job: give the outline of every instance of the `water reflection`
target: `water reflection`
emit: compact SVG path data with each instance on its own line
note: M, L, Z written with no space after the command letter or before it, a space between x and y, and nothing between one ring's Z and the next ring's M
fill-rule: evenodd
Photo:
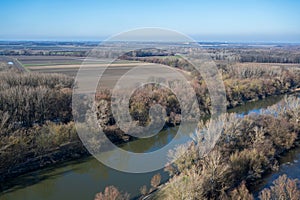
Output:
M281 156L279 160L280 166L278 171L269 174L265 176L263 180L253 188L254 194L257 199L258 196L260 191L265 188L269 188L272 184L272 182L282 175L285 174L289 177L287 178L295 179L299 179L300 181L300 148L298 147L296 148L291 150L287 153Z
M133 196L139 195L139 188L144 185L150 186L150 181L152 176L159 172L162 176L162 182L167 181L168 177L167 173L162 170L149 173L135 174L120 172L103 165L94 158L90 157L78 161L70 162L57 166L25 175L0 185L2 192L0 195L0 200L11 199L16 200L23 199L38 200L43 199L47 200L66 199L93 199L95 194L100 191L103 191L106 186L114 185L121 190L129 193ZM147 138L130 142L122 145L122 149L134 152L149 152L157 150L168 143L172 138L176 139L180 143L184 142L194 130L190 130L187 126L183 130L186 134L179 138L175 137L178 129L176 126L162 131L161 133L152 138ZM283 96L272 97L256 102L251 102L231 110L228 112L235 112L243 115L277 103ZM282 168L283 172L299 176L300 163L298 161L293 169L284 171L284 165ZM109 152L106 152L108 158L113 159L117 159L117 155L113 155ZM300 150L294 154L298 156L290 159L299 160L299 153ZM276 177L270 176L271 181ZM266 179L265 182L269 183L270 179ZM144 166L148 163L142 163ZM120 163L122 166L124 163Z
M259 101L253 102L249 102L242 106L240 106L233 108L228 111L230 113L235 113L243 115L246 115L252 113L259 113L262 109L266 109L268 106L273 105L279 102L283 97L283 95L279 95L279 96L266 97L265 99Z

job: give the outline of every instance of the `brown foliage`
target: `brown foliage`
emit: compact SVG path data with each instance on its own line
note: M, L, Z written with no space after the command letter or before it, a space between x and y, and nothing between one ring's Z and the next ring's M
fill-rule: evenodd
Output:
M8 123L22 126L29 127L37 123L42 124L47 120L59 122L68 122L72 119L71 108L71 102L72 94L71 88L73 84L73 79L62 75L53 74L49 75L33 73L18 73L6 72L4 73L0 73L0 110L9 114L9 119Z
M96 200L127 200L129 199L129 195L126 193L122 194L124 193L119 192L119 191L116 187L112 186L107 186L109 187L106 187L103 193L101 192L96 194L95 199Z
M227 115L220 139L212 152L203 158L198 156L202 155L196 152L202 149L197 145L183 145L178 147L176 151L170 154L175 160L172 166L168 166L168 170L173 177L166 186L167 190L163 193L170 199L188 198L195 199L218 199L222 197L224 199L253 199L246 187L246 184L252 183L258 179L268 170L273 169L276 164L276 155L291 148L295 143L297 134L299 134L299 130L294 127L295 119L289 117L291 111L297 114L300 104L293 102L295 106L285 107L282 113L280 108L276 111L271 107L272 112L264 111L262 115L250 115L242 118L232 115ZM284 190L294 190L295 186L289 181L281 179L281 182L285 182ZM264 196L270 195L270 192L265 191ZM289 185L293 188L286 189ZM182 158L177 155L184 155ZM177 189L179 186L184 188ZM168 190L170 195L168 196Z
M270 189L264 189L260 194L259 198L262 200L280 200L278 199L287 200L299 200L300 198L300 190L299 181L296 179L293 180L288 178L287 175L283 175L281 176L273 182L273 186L270 187Z
M148 192L147 186L145 185L144 185L140 188L140 192L142 196L145 196Z
M161 175L159 174L157 174L153 176L151 180L151 186L155 188L157 188L159 185L161 181Z
M254 200L254 198L252 194L250 194L249 190L248 190L244 181L239 185L239 186L229 193L229 195L230 199L235 200Z

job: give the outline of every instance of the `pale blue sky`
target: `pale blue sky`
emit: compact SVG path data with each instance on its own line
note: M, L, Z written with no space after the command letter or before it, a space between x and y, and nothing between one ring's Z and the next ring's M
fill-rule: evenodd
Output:
M0 15L0 40L101 40L111 35L128 30L143 27L158 27L176 30L190 36L199 41L230 41L279 42L300 42L300 1L296 0L239 0L223 0L199 1L186 0L182 1L160 0L87 0L83 1L57 0L0 0L0 6L1 10Z

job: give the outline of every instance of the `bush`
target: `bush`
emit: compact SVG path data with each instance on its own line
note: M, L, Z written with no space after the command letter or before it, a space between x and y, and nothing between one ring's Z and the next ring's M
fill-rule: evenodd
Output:
M151 180L151 185L153 188L157 188L159 185L161 181L161 175L159 174L157 174L153 176Z
M232 175L237 182L239 181L246 180L255 180L261 177L261 175L265 170L265 169L269 167L270 163L267 157L260 152L259 153L256 149L252 149L250 150L246 149L235 153L230 156L230 161L231 171Z
M225 194L223 194L227 197L221 198L222 199L226 200L226 199L230 200L228 199L237 200L254 200L254 197L253 196L249 191L246 186L245 182L243 181L239 186L232 191L230 192L228 196Z
M264 189L260 194L259 198L262 200L280 200L278 199L287 200L299 200L300 198L300 190L299 181L296 179L292 180L292 179L287 178L287 175L283 175L281 176L273 182L273 186L270 187L270 189Z
M103 193L101 192L96 194L95 199L96 200L129 200L129 194L120 192L119 191L116 187L112 186L107 186L109 187L106 187Z
M158 195L168 199L237 199L252 200L253 198L246 187L246 184L251 184L261 178L263 174L269 170L275 169L277 156L290 148L295 144L299 129L295 128L295 121L294 117L298 110L300 104L293 102L298 100L292 98L284 101L295 103L289 103L290 106L285 106L285 109L280 108L263 111L261 115L254 114L241 118L232 114L225 115L224 124L221 137L212 151L202 158L201 149L203 136L202 131L197 131L194 144L188 144L179 146L176 150L170 153L171 158L176 161L166 168L173 177ZM296 189L295 183L285 178L282 178L274 184L281 186L272 187L274 189L264 191L261 196L265 199L278 199L279 196L274 197L272 196L275 191L288 193L281 199L299 199ZM218 122L214 121L212 127L218 127ZM295 197L290 197L291 191L295 191ZM201 130L207 126L200 125Z

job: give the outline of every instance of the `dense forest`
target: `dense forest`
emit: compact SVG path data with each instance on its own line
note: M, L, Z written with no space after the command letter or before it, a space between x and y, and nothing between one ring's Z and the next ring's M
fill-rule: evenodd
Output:
M252 187L267 173L278 168L278 160L280 155L292 148L298 145L300 137L300 128L299 124L300 112L300 100L296 96L284 99L280 106L274 106L267 109L258 114L249 115L242 118L235 114L226 114L213 121L214 126L220 126L219 121L225 122L221 136L213 150L203 157L203 144L208 138L204 140L205 134L201 134L208 131L210 121L199 123L198 132L194 134L193 142L178 146L176 150L169 152L170 160L175 162L166 166L165 170L169 172L171 179L163 185L159 186L161 178L159 174L155 175L151 181L151 189L143 185L140 189L141 194L140 199L168 199L172 200L187 199L217 199L234 200L238 199L251 200L255 199L248 189ZM284 175L273 182L274 186L262 190L259 194L259 199L263 200L284 199L300 199L300 190L298 180L293 180ZM131 195L119 191L115 186L109 186L103 192L97 193L94 200L123 199L129 199Z
M80 154L87 154L78 138L74 124L72 120L71 106L72 88L74 81L72 78L58 74L50 74L25 73L6 71L0 73L0 153L0 169L1 179L21 174L22 173L74 157L79 157Z
M0 73L1 80L0 92L1 132L1 152L1 156L3 160L1 169L4 174L8 168L23 163L30 158L45 154L45 149L49 152L63 144L73 142L76 146L80 145L74 127L71 108L72 88L74 84L74 79L64 75L56 74L48 74L12 71L4 67L8 72L4 70ZM241 63L224 63L218 64L218 68L222 74L226 90L227 102L227 107L230 108L243 104L248 101L254 101L269 96L283 94L294 90L300 87L300 74L299 69L295 67L275 66L251 64L245 65ZM168 89L152 85L148 85L135 91L131 98L130 105L130 112L133 120L144 126L149 122L149 109L153 104L159 102L167 111L166 126L173 126L180 123L181 119L181 110L176 96ZM123 133L116 125L110 109L110 104L111 90L100 88L96 94L96 98L98 106L98 116L99 124L104 127L105 132L112 141L119 143L134 139L133 137L123 135ZM200 75L196 73L192 73L190 82L196 93L202 115L210 115L210 99L207 87L205 82ZM158 61L164 64L173 65L167 61L175 56L171 55L166 56L164 52L154 52L157 60L147 60L147 62L154 62ZM51 137L56 138L47 145L43 144ZM35 153L28 155L23 155L24 149ZM182 70L188 70L179 62L178 64ZM81 147L77 151L82 153L86 150ZM43 139L44 143L36 142ZM40 151L42 143L43 151ZM15 158L10 160L6 157ZM150 56L146 58L154 58Z
M73 118L71 105L73 88L76 84L73 78L60 74L48 74L19 71L3 62L0 66L0 172L2 180L57 163L89 155L77 135ZM246 199L253 199L247 189L267 172L276 168L278 155L294 147L299 138L299 99L286 99L291 108L287 110L271 110L270 114L257 115L240 118L230 115L222 116L227 123L223 131L223 135L216 147L209 155L203 158L197 153L197 141L184 147L186 154L183 160L179 160L167 168L172 178L156 195L167 195L166 198L173 199L178 196L184 198L190 195L202 199L235 199L239 198L244 199L240 195L247 195ZM230 53L230 48L225 56L218 53L213 54L218 70L222 75L226 91L227 103L227 108L232 108L250 101L254 101L271 96L293 92L300 88L300 71L298 66L256 63L255 59L243 64L242 56L235 56L241 52ZM166 111L165 126L172 126L179 125L181 121L181 108L177 98L169 89L152 84L148 84L134 92L130 99L129 108L132 119L142 126L149 124L149 108L158 102ZM205 81L184 58L178 55L158 50L149 49L145 51L131 52L122 57L122 59L164 64L174 67L189 77L189 82L195 91L198 102L203 116L210 116L211 101ZM110 140L117 144L124 143L138 138L126 135L117 126L110 107L111 101L111 90L106 88L99 88L96 94L97 120ZM287 62L291 63L296 62L298 54L292 54L278 50L268 58L276 59L276 56L292 55ZM127 198L129 195L118 192L116 188L112 187L97 195L97 199L105 199L105 192L117 194ZM158 176L153 179L153 186L150 190L143 188L141 196L145 196L157 189L160 181ZM250 55L256 59L264 54L256 53L262 50L242 50L240 55ZM272 188L261 193L261 199L268 199L272 193ZM293 180L282 177L279 182L291 183L288 187L294 184ZM205 129L205 124L198 126Z
M300 63L300 49L298 45L275 45L270 47L248 46L237 46L230 44L233 46L223 47L210 47L205 49L211 56L213 60L220 61L250 62L263 63ZM97 45L93 43L89 44L77 44L80 46L73 45L66 43L58 44L53 44L43 44L43 46L29 46L25 49L19 49L18 47L11 49L0 49L0 55L11 56L18 56L22 55L29 56L35 55L46 56L71 56L84 57L89 55L91 48L96 48ZM182 66L181 59L170 59L169 56L173 56L180 51L181 47L175 47L169 52L166 51L152 48L140 50L136 50L125 54L122 58L133 60L139 60L148 61L150 58L154 63L163 62L161 61L153 61L158 57L166 56L164 63L169 62L175 62L168 66ZM111 57L108 53L105 57ZM102 48L110 48L105 46Z
M250 101L254 101L274 95L278 95L291 92L300 87L300 72L299 68L290 66L281 66L265 65L254 63L233 63L220 63L216 65L222 75L225 87L227 100L227 108L232 108ZM180 123L180 118L181 110L176 96L169 90L165 88L158 87L152 84L148 84L148 85L135 91L131 98L130 107L133 119L144 125L149 121L148 114L150 108L154 103L158 102L166 109L168 118L165 120L169 125ZM209 115L210 111L211 101L209 95L208 89L204 80L199 73L192 71L190 83L195 91L202 115ZM150 62L174 66L173 63L174 56L165 56L147 57L147 59L137 59L140 61ZM98 101L105 100L110 106L110 90L104 89L103 90L99 90L96 97ZM102 120L106 122L106 125L114 125L114 120L110 111L105 111L107 115L102 115ZM189 71L190 65L182 58L176 59L181 61L177 63L180 67L179 68L185 71Z
M279 47L262 48L241 47L231 48L208 48L204 49L211 55L212 60L223 61L247 62L266 63L300 63L300 50L299 46L282 46L284 47L277 46ZM183 61L177 57L171 59L169 57L165 57L163 62L161 58L160 61L156 60L160 57L157 56L173 56L177 54L174 52L181 52L174 48L173 52L168 52L161 50L138 50L125 54L124 57L125 58L133 60L139 60L152 62L156 63L161 62L168 63L169 66L175 66L173 67L183 66L179 62Z
M221 138L213 150L205 157L201 157L203 139L201 134L196 134L194 143L181 146L169 156L174 157L180 152L184 155L181 159L177 159L174 164L167 167L167 169L173 177L166 186L160 193L167 199L184 199L191 196L195 199L254 199L247 189L267 171L276 169L278 156L287 150L294 147L299 139L300 131L300 127L298 122L300 111L300 100L295 97L290 97L285 100L280 107L272 107L264 111L260 114L251 115L241 118L233 114L224 116L225 124ZM260 199L271 199L274 194L277 200L276 191L280 196L280 189L283 190L295 189L295 193L283 193L280 198L287 199L295 199L299 198L299 188L297 191L297 185L282 185L287 180L279 180L282 184L270 194L270 191L266 190L260 194ZM203 123L199 125L199 132L207 130L207 126ZM219 124L216 119L215 126ZM287 187L287 189L279 187Z

